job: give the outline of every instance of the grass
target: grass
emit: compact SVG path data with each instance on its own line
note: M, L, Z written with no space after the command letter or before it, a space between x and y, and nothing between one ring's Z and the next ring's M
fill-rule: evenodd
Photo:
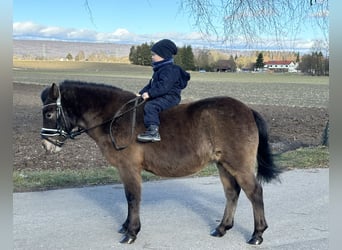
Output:
M63 188L87 186L120 183L120 179L116 168L110 166L108 167L83 169L73 170L69 169L61 170L19 170L21 171L14 170L13 175L14 192L36 191ZM318 147L300 148L296 150L283 153L275 156L275 163L279 166L286 169L291 169L324 168L329 166L329 152L327 147L323 147ZM218 175L217 170L214 164L210 164L205 168L194 176L200 177ZM161 180L162 178L147 172L143 172L142 175L143 181Z
M305 169L314 167L317 168L321 168L328 167L329 163L329 153L328 148L323 146L313 147L300 148L293 151L289 151L279 155L275 155L275 160L280 167L288 169Z

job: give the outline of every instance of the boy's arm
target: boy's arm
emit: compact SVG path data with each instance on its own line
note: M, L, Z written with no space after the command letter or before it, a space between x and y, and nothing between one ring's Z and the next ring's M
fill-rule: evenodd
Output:
M174 75L169 71L166 72L162 72L160 73L158 81L153 81L152 85L151 83L151 88L147 91L150 97L153 98L165 95L166 94L169 92L177 81L177 76Z
M148 92L149 88L150 90L151 81L153 80L150 80L148 84L141 89L138 93L141 95L146 92Z

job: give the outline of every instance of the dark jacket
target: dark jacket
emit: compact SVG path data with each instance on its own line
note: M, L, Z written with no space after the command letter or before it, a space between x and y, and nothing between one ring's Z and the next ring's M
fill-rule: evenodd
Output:
M154 72L152 78L148 84L138 93L142 94L147 91L151 99L166 95L173 96L176 98L180 99L181 90L187 86L187 83L190 79L190 74L185 71L179 66L172 63L168 63L155 67L154 68Z

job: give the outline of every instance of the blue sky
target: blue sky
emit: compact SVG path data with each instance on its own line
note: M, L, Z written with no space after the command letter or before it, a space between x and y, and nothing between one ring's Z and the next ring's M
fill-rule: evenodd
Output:
M153 0L88 0L89 6L91 10L92 18L89 13L84 0L13 0L13 37L16 39L42 39L99 42L110 42L133 43L140 44L144 42L156 41L163 38L169 38L175 40L178 45L188 44L202 46L212 46L213 44L204 39L193 24L193 20L188 17L188 13L180 11L180 0L171 1ZM301 35L302 40L298 42L298 46L307 47L312 46L312 42L314 35L308 33Z
M89 6L91 10L92 20L83 0L51 0L41 1L13 0L13 33L15 38L38 38L74 40L105 41L113 42L123 40L144 41L142 42L156 40L165 36L185 38L187 40L192 37L198 40L199 33L195 32L189 19L184 12L179 11L179 1L143 0L127 0L123 1L93 0L88 0Z

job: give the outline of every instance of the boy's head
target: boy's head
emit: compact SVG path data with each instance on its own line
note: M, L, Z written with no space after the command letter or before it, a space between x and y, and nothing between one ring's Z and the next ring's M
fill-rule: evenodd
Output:
M168 39L164 39L159 41L152 46L151 51L158 55L164 59L168 59L173 57L172 56L177 54L177 47L175 44L175 43Z

